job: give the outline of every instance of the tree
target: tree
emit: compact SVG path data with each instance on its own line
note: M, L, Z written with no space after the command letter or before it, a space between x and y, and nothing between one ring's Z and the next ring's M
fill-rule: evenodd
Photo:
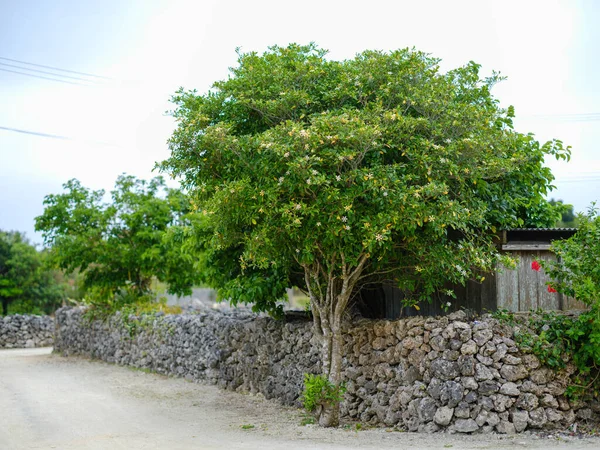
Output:
M327 61L325 51L312 45L305 46L273 47L263 54L241 52L228 80L216 82L211 91L203 95L180 89L172 99L176 106L173 114L179 123L169 142L171 155L159 168L181 178L211 230L206 246L235 256L239 268L228 281L243 279L246 271L303 273L304 287L309 294L315 333L322 347L322 372L334 389L340 386L342 358L342 325L347 307L363 285L383 279L393 280L405 292L407 305L427 300L448 281L462 282L493 266L497 256L492 241L498 227L523 225L523 212L541 203L554 177L543 164L545 155L568 159L569 151L559 140L540 145L532 136L513 131L514 108L502 109L489 90L501 77L497 74L482 79L475 62L442 74L437 59L416 50L385 52L367 51L348 61ZM338 424L338 405L323 402L319 420L323 426Z
M17 232L0 232L0 296L2 299L2 311L4 315L8 314L8 307L10 303L16 300L24 294L28 286L32 284L39 265L39 260L36 249L27 243L23 236Z
M562 200L555 200L552 198L548 203L553 207L554 207L557 212L558 217L555 223L550 226L565 227L577 227L577 218L574 209L573 205L569 204L565 204Z
M56 280L54 273L45 266L44 261L45 255L28 242L26 238L20 232L5 232L0 230L0 297L2 301L2 313L5 315L11 312L46 314L52 313L65 297L64 287Z
M149 294L153 277L169 283L169 291L175 293L188 293L196 277L192 260L175 248L175 241L165 239L167 229L174 224L181 224L189 207L189 201L179 190L166 188L162 177L157 177L148 182L131 176L123 175L118 178L109 203L104 202L104 190L93 191L83 187L78 180L70 180L63 186L67 193L46 195L44 202L46 206L43 214L36 218L36 230L41 231L54 264L68 273L80 271L88 295L98 300L100 304L111 305L115 303L133 301Z

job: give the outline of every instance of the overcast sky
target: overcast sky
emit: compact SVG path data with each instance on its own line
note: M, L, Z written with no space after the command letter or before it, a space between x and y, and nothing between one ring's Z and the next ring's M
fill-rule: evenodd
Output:
M576 211L583 211L594 201L600 198L600 2L592 0L446 1L280 1L70 0L0 0L0 105L0 229L24 231L35 242L42 240L33 230L35 216L42 213L44 195L61 192L61 183L76 177L88 188L110 190L119 174L125 172L149 179L155 162L169 157L166 142L175 125L167 114L169 97L180 86L206 91L214 81L227 77L227 69L236 63L235 49L263 51L272 44L315 43L330 50L331 59L352 58L356 53L368 49L389 50L413 46L441 58L444 71L472 60L482 64L485 74L497 69L509 78L493 90L503 105L515 105L518 131L534 133L540 141L557 138L574 147L571 163L547 161L555 173L557 190L550 195L575 205ZM111 80L9 61L20 61L107 77ZM38 136L16 130L56 136Z

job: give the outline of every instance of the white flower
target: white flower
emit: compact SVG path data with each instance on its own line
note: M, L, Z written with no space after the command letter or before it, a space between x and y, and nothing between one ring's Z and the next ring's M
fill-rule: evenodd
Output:
M278 181L280 185L284 180L284 177L282 176L283 177L279 177Z
M345 222L344 223L348 221L346 220L348 220L346 216L342 216L341 220L343 221L341 222Z
M375 237L377 241L379 241L383 240L384 237L382 236L384 235L378 234L377 233Z
M341 181L341 176L339 175L336 176L336 181L339 181L337 182Z
M318 175L318 171L313 169L312 171L311 171L313 175Z
M347 230L350 230L352 228L348 225L347 225L343 227Z
M446 305L448 307L450 307L451 306L451 302L447 302Z
M300 130L299 134L303 137L306 137L310 134L305 130Z
M230 188L230 193L234 193L235 191L236 190L232 188L231 190Z
M318 227L320 227L321 226L321 222L317 222L316 225Z
M388 196L388 192L386 191L384 191L383 194L383 196L386 196L384 197Z
M310 185L311 183L311 181L309 177L306 181L306 184Z
M287 152L282 155L286 158L287 158L291 155L289 154L291 153Z
M300 249L295 249L296 253L300 253Z
M302 207L301 204L296 204L295 207L296 210L302 209L300 208Z
M449 138L448 138L444 141L448 144L449 144L453 141Z

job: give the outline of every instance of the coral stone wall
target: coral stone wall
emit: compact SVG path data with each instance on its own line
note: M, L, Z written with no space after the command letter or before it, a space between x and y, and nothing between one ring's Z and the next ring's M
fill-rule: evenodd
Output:
M534 355L522 353L513 341L513 329L490 318L468 321L462 312L440 318L411 318L394 321L360 321L345 330L345 351L343 375L347 388L341 416L374 425L398 426L408 430L429 432L446 429L458 432L490 432L511 433L543 428L565 428L577 421L597 421L600 407L597 403L579 404L570 401L563 395L575 368L571 365L558 374L543 366ZM62 309L57 312L56 349L65 355L80 354L195 380L204 380L229 389L261 393L268 398L275 398L286 404L298 404L305 372L319 372L319 351L312 337L312 323L308 321L281 322L248 314L213 313L173 316L152 316L141 319L114 317L106 323L84 321L81 309Z
M30 348L37 347L52 346L53 342L54 328L54 319L48 316L22 315L10 315L8 316L0 317L0 348Z

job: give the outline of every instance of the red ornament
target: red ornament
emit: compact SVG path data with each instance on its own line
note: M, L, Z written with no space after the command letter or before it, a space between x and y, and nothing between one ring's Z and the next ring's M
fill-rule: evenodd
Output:
M558 291L551 286L547 286L549 287L547 289L549 293L555 293Z
M536 261L534 260L531 264L531 268L536 271L539 271L541 269L541 265Z

